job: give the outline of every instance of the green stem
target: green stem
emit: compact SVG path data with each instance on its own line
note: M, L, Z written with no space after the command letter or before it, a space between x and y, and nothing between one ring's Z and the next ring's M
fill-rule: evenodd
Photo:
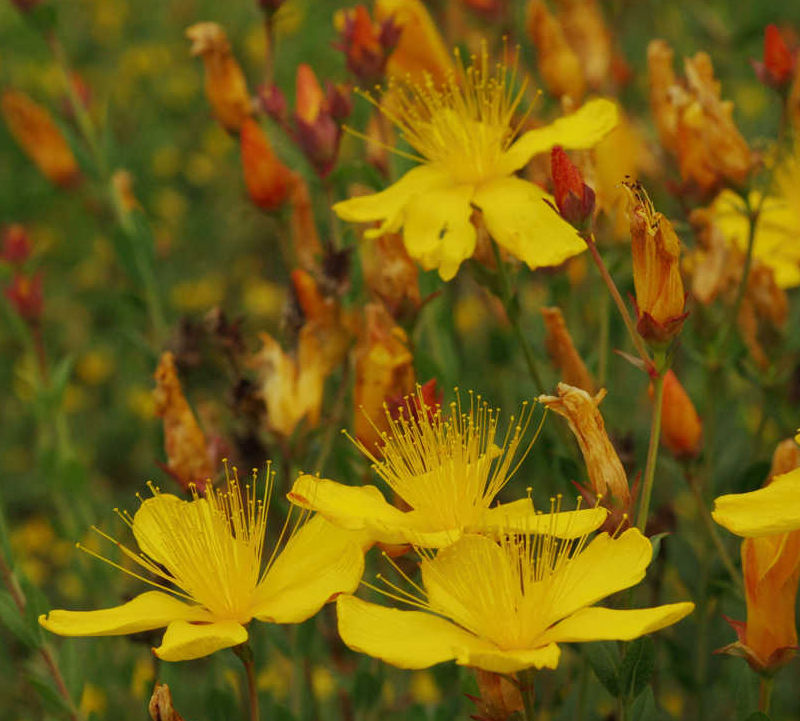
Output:
M774 682L774 677L770 676L762 676L760 681L759 694L759 710L766 715L768 715L770 711L772 693Z
M588 235L584 239L598 269L618 309L627 329L632 342L638 354L647 367L651 366L652 362L648 353L617 287L606 266L599 252L593 235Z
M545 393L545 387L532 349L528 343L520 323L520 314L514 304L513 293L505 264L501 256L499 248L492 238L491 243L497 267L498 276L500 283L501 297L506 313L523 354L530 374L538 393Z
M526 721L534 721L535 717L535 670L531 668L522 670L517 673L517 683L522 697L524 710L524 717Z
M740 591L743 587L743 579L741 574L737 569L727 549L724 544L711 515L698 483L686 472L685 477L696 503L697 510L704 527L731 579L737 586Z
M605 386L608 364L608 360L610 341L610 300L608 294L603 294L601 303L600 314L600 337L599 356L597 376L597 383L600 388Z
M664 376L666 371L663 354L659 354L656 359L658 371L653 381L654 387L654 396L649 443L643 483L641 501L636 525L642 533L645 533L649 512L656 467L658 450L660 444L661 424L661 415L663 400Z
M233 648L233 652L241 659L244 666L247 680L248 697L250 717L250 721L258 721L259 717L259 705L257 684L253 652L248 641Z

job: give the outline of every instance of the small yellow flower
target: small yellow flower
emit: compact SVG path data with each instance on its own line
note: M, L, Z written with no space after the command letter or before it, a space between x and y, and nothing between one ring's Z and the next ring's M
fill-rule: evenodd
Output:
M533 268L556 265L586 249L576 232L545 201L553 201L539 186L514 176L534 155L548 151L555 145L576 149L593 147L617 124L617 106L605 99L592 100L572 114L518 136L522 125L513 119L523 99L526 84L515 90L516 68L500 63L492 70L485 48L470 68L460 67L440 86L429 77L421 84L391 81L381 111L400 131L403 138L417 153L410 158L420 163L390 187L372 195L356 197L336 204L333 210L347 222L381 222L380 227L367 231L368 238L403 229L406 250L427 269L437 269L443 280L453 279L461 263L472 256L476 243L476 230L470 219L474 209L480 210L489 233L500 245Z
M294 533L279 554L278 549L265 553L265 539L273 475L270 471L263 497L256 492L256 477L242 488L235 473L228 477L225 490L209 489L189 502L151 487L154 496L143 501L135 515L119 512L120 517L131 527L141 552L137 553L97 530L100 535L117 545L122 553L141 568L141 572L129 570L84 547L86 551L158 589L141 594L122 606L94 611L55 610L38 618L41 625L50 631L65 636L123 635L167 626L162 642L153 652L164 661L190 660L246 642L249 636L245 626L253 619L277 623L300 623L311 616L336 594L354 590L363 572L363 553L352 535L335 528L321 518L314 518Z
M337 599L340 636L350 648L404 668L424 668L447 660L497 673L511 673L527 668L556 668L560 654L559 643L606 640L628 640L673 624L691 612L695 604L684 602L643 609L619 610L593 606L599 600L641 582L652 556L651 543L636 529L629 529L615 539L603 532L587 544L585 537L567 542L548 534L503 537L499 543L480 535L467 536L435 555L422 552L422 583L413 595L387 582L388 595L423 610L406 611L387 608L345 594Z
M288 496L293 503L318 512L333 522L347 529L365 531L377 541L389 544L411 543L423 547L442 547L452 544L465 533L496 533L499 528L535 530L545 516L537 515L530 497L492 507L495 498L513 475L535 440L535 435L518 459L517 454L533 416L532 406L524 405L519 418L511 417L506 432L499 432L499 410L490 407L486 401L470 394L469 408L462 407L461 400L451 403L447 414L426 404L420 388L415 396L409 397L396 418L387 411L388 432L381 433L381 443L372 451L356 440L356 445L372 461L374 469L387 485L411 510L404 511L387 502L376 486L353 487L309 475L299 477ZM607 518L605 510L597 508L560 513L555 516L554 533L568 537L578 536L596 528Z

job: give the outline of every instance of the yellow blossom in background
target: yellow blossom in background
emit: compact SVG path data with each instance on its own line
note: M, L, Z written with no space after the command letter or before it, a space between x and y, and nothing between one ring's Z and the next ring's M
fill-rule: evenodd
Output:
M178 661L206 656L218 650L242 644L249 638L245 626L253 619L275 623L300 623L316 613L332 596L355 589L363 571L363 552L351 536L318 517L295 529L281 550L265 551L267 521L274 476L269 468L263 494L259 494L257 477L243 487L234 473L220 491L209 486L204 494L186 502L171 494L162 494L151 484L153 496L143 501L135 515L119 512L121 518L131 529L141 551L137 553L97 530L100 535L116 545L134 566L132 571L85 548L90 553L159 590L145 592L120 606L96 611L55 610L38 618L41 625L53 633L68 636L99 636L128 634L165 627L164 638L154 652L161 660Z
M105 692L94 684L86 683L83 688L80 699L79 708L82 714L87 717L91 714L98 716L102 716L106 710L107 704L107 697Z
M496 533L499 528L536 529L544 517L537 514L530 496L510 503L493 505L497 495L514 474L537 437L523 444L533 417L533 405L523 405L519 417L511 416L506 432L500 431L499 412L479 396L469 395L469 406L463 405L460 397L444 412L439 406L431 407L419 388L415 395L407 398L395 417L387 410L388 431L381 434L381 441L372 450L357 442L359 450L372 461L374 470L410 510L404 511L387 502L377 487L370 485L355 487L305 474L296 480L288 497L295 504L314 510L345 528L368 532L377 541L392 544L412 543L419 546L440 547L452 544L465 533ZM600 525L606 518L605 510L596 508L562 513L553 516L553 532L570 537L582 534Z
M603 532L587 543L585 536L569 543L550 535L503 536L499 542L482 536L467 536L437 553L421 552L422 583L411 594L387 582L386 595L423 610L406 611L387 608L349 595L340 596L337 603L340 636L350 648L403 668L420 669L448 660L501 674L529 668L556 668L560 658L559 643L606 640L629 640L676 623L694 609L693 603L683 602L642 609L618 610L593 605L602 599L641 582L652 556L651 542L634 528L615 538ZM549 516L544 516L543 528L558 523Z
M462 262L472 256L476 246L477 233L472 221L473 209L480 210L485 227L498 244L533 268L556 265L585 250L585 243L546 201L553 201L539 186L514 176L535 155L560 145L566 148L588 148L597 144L617 123L617 111L614 103L601 99L591 101L574 113L543 127L520 134L521 126L513 120L524 98L525 84L516 88L516 67L490 63L485 47L469 68L461 66L440 86L430 80L420 84L398 82L389 84L394 103L379 107L416 153L411 157L420 164L383 191L334 204L335 213L349 222L380 222L380 226L366 231L367 238L402 229L407 252L426 269L437 269L442 279L452 280Z
M794 176L787 174L782 179L781 189L790 193L767 197L763 202L757 223L753 251L753 256L774 271L775 281L780 288L790 288L800 285L800 211L798 190L788 180ZM716 198L710 208L713 220L727 241L742 252L746 251L749 233L748 209L744 199L730 190L723 190ZM749 197L749 205L755 209L761 202L760 194L754 190Z

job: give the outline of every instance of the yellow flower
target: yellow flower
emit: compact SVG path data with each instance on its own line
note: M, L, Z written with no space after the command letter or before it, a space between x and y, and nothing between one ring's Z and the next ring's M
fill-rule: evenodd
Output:
M498 64L492 72L485 49L470 68L461 67L440 86L430 79L419 85L390 80L389 89L393 102L380 105L381 112L398 127L403 138L417 153L409 157L421 163L388 188L372 195L356 197L333 205L335 212L347 222L380 222L381 226L367 231L367 238L402 229L407 252L427 269L436 268L444 281L454 277L461 263L473 255L477 232L470 219L475 208L481 211L485 225L495 241L533 268L556 265L586 249L575 230L544 202L553 199L538 186L513 175L535 155L558 145L568 148L590 148L600 141L617 123L617 106L603 98L591 101L572 114L543 127L530 130L518 137L520 126L513 118L523 98L526 85L515 91L516 68Z
M800 244L796 241L800 231L800 214L797 209L797 192L796 187L791 194L788 181L779 185L782 192L775 196L766 198L763 202L757 223L753 251L754 257L773 270L777 286L785 289L800 285ZM728 242L742 251L746 251L749 231L747 209L744 199L730 190L723 190L716 198L711 206L712 218ZM756 190L749 194L750 207L759 207L760 195ZM790 176L778 173L779 180ZM800 182L799 172L795 182Z
M518 459L517 453L533 415L532 407L524 405L519 418L511 417L507 431L499 435L499 412L482 399L470 394L469 409L462 408L460 399L450 404L449 414L444 415L440 407L430 408L418 389L416 396L408 398L395 419L387 410L388 432L383 434L373 453L357 440L356 445L372 461L374 470L411 510L404 511L387 502L376 486L353 487L309 475L298 477L288 497L294 504L317 511L331 521L347 529L365 531L377 541L389 544L411 543L423 547L442 547L453 543L464 533L496 533L501 527L534 531L548 517L537 515L530 497L490 507L497 495L510 479L531 447L535 436ZM554 534L569 537L579 536L598 527L606 518L605 510L597 508L560 513L555 516Z
M387 582L388 595L423 610L394 610L344 594L337 599L340 636L350 648L404 668L423 668L452 659L461 664L499 673L511 673L527 668L556 668L560 654L559 643L634 638L677 622L693 610L693 603L675 603L646 609L620 610L593 606L597 601L640 582L652 557L651 543L637 529L629 529L615 539L603 532L586 545L585 537L569 543L549 535L503 537L499 543L482 536L466 536L437 554L422 554L422 585L415 587L421 598Z
M189 502L151 487L154 496L143 501L135 516L121 511L119 515L131 528L142 553L129 549L97 530L99 534L116 544L125 556L142 568L141 573L130 571L90 550L84 550L159 589L143 593L121 606L95 611L54 610L39 617L40 624L50 631L65 636L123 635L167 626L166 632L155 654L166 662L198 658L248 641L247 623L254 619L276 623L300 623L316 613L333 595L354 590L363 572L363 553L350 535L315 517L290 536L284 548L265 553L265 538L273 474L269 473L263 498L256 491L256 477L242 488L235 474L228 477L225 490L209 489Z

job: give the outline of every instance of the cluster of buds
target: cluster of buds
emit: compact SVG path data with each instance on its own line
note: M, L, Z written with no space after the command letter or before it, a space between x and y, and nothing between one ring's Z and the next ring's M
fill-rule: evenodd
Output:
M722 101L720 83L716 81L710 57L705 53L699 52L684 61L686 79L682 82L676 78L673 67L673 51L664 40L652 40L648 47L648 65L650 89L650 102L662 145L676 157L683 182L705 194L711 193L726 183L743 185L754 166L754 159L747 143L734 123L732 101Z
M371 87L381 82L385 76L387 62L399 39L401 30L392 17L380 22L373 22L367 8L360 4L353 8L340 11L336 14L334 22L339 32L339 40L335 47L345 54L347 68L364 87Z
M751 61L757 76L763 84L781 91L786 89L793 78L796 64L796 52L790 49L777 26L770 24L765 28L763 59L759 61L755 60Z
M678 334L686 317L684 288L680 272L680 241L671 224L661 213L656 212L645 190L638 183L626 181L624 185L629 197L628 211L632 245L633 273L636 299L637 331L645 341L654 346L661 347L666 345Z
M43 307L43 282L41 272L30 273L25 267L31 255L31 244L27 233L21 225L15 224L4 229L2 236L2 249L0 249L0 263L5 264L11 269L11 282L4 290L4 295L15 311L23 321L32 326L37 325L41 318Z
M261 97L263 108L293 139L321 178L326 178L337 162L342 132L341 124L350 114L352 108L349 91L345 88L327 81L324 93L312 68L305 63L298 65L296 77L296 108L290 120L285 97L276 86L262 90Z

